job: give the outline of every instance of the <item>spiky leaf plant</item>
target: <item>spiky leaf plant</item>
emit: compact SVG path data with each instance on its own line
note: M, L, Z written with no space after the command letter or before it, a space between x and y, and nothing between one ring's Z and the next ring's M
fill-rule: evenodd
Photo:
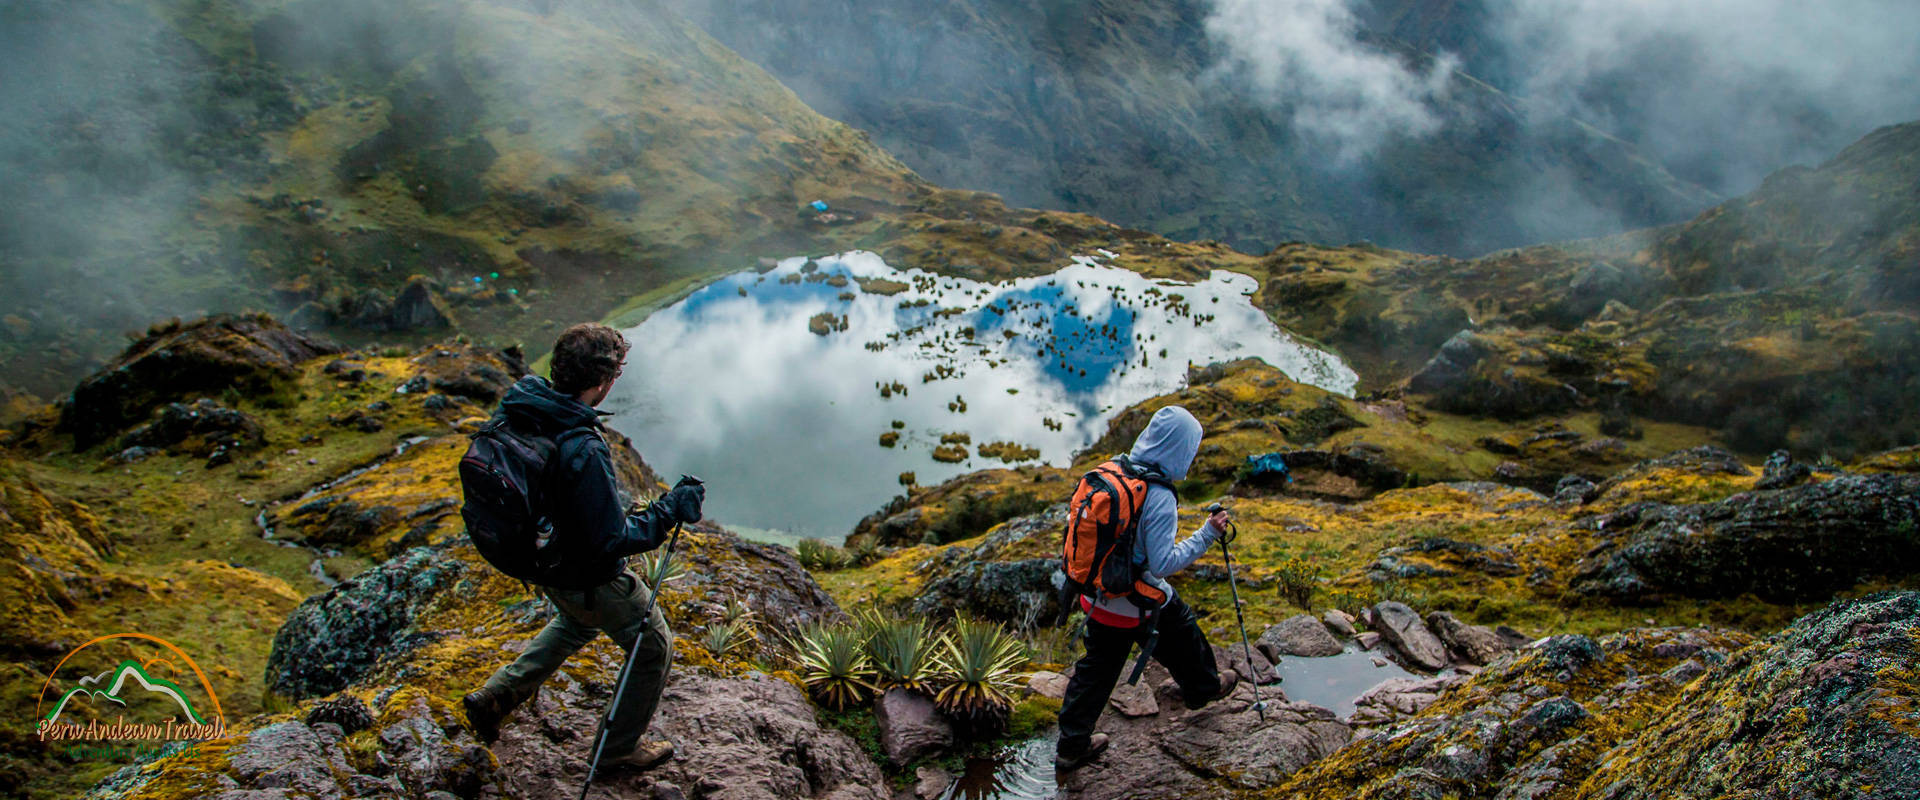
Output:
M847 554L840 548L830 544L821 539L809 537L800 540L796 546L797 559L805 569L831 571L847 566Z
M685 574L685 566L669 552L662 550L657 550L640 556L642 576L650 587L657 588Z
M712 624L707 628L703 643L708 651L717 658L731 655L747 646L758 637L752 624L742 619Z
M790 639L801 678L817 702L832 710L838 711L866 701L877 690L872 681L871 663L864 650L862 636L854 626L812 623L802 627L795 638Z
M750 625L758 620L757 614L753 609L749 601L741 599L737 596L730 596L722 609L722 619L729 623L743 622Z
M1024 662L1022 643L996 623L957 619L951 632L946 636L937 661L942 680L948 682L935 696L936 707L960 723L975 737L990 737L1004 729L1014 702L1012 694L1018 684L1017 670Z
M940 673L935 661L945 644L945 635L920 618L885 619L872 629L867 640L867 648L878 678L877 683L882 690L896 687L931 696L933 683Z

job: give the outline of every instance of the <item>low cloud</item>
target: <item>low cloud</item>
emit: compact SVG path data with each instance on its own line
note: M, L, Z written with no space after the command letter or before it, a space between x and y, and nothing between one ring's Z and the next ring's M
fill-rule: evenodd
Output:
M1442 123L1432 104L1447 92L1457 61L1444 53L1421 66L1360 41L1361 24L1348 0L1216 0L1204 28L1221 49L1219 69L1230 81L1237 81L1256 98L1288 116L1295 130L1319 143L1334 146L1337 157L1346 162L1363 156L1393 135L1422 136L1436 131Z

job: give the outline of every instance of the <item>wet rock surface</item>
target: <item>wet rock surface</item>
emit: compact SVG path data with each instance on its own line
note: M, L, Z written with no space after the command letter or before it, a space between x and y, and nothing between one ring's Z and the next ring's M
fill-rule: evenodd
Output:
M1812 600L1876 574L1920 562L1920 475L1843 475L1826 481L1782 490L1744 494L1716 502L1693 505L1643 504L1629 507L1599 522L1614 537L1609 546L1582 561L1572 586L1581 593L1626 601L1642 601L1665 593L1694 597L1727 597L1749 592L1774 601Z

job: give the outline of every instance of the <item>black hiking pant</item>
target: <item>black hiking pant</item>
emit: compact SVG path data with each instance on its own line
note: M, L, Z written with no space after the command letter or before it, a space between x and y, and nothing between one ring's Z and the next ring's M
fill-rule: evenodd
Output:
M1076 662L1068 684L1059 718L1060 736L1057 753L1076 757L1086 750L1098 719L1121 675L1130 669L1132 648L1145 641L1150 630L1144 625L1125 629L1087 620L1086 655ZM1177 594L1159 611L1159 636L1152 656L1168 670L1186 698L1211 698L1220 691L1221 682L1212 647L1199 627L1191 608Z

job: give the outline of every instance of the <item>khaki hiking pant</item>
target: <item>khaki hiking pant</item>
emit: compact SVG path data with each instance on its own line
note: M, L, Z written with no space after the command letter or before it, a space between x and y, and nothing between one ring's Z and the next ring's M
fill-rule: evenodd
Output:
M568 658L604 632L626 650L639 646L624 695L607 730L602 759L612 759L632 752L654 716L666 682L672 651L673 636L658 607L654 607L647 621L641 619L642 609L649 606L649 591L632 571L625 571L610 582L588 590L541 589L557 608L554 618L530 641L518 659L494 672L485 687L507 701L509 708L527 700Z

